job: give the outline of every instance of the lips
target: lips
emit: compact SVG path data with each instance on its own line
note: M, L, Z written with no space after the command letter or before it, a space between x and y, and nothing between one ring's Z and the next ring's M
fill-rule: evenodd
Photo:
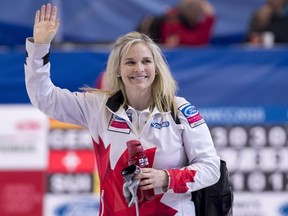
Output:
M149 77L147 76L133 76L129 77L129 79L138 80L143 80Z

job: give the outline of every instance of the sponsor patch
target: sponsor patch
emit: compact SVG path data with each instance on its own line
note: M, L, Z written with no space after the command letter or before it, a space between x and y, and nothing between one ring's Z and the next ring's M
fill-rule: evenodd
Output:
M153 127L159 129L163 128L164 127L169 127L170 125L169 121L165 121L161 123L153 122L151 123L151 127Z
M111 131L122 133L124 133L129 134L131 130L130 129L125 119L122 118L113 114L109 123L108 130Z
M193 106L190 104L186 104L179 107L179 109L183 114L189 123L192 128L196 127L204 123L205 122L204 120L195 106Z

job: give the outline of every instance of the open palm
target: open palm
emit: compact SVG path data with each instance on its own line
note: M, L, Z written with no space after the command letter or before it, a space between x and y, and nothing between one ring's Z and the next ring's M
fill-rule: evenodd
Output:
M47 44L51 42L57 32L58 28L60 24L60 20L56 18L57 11L57 7L55 6L54 6L51 12L51 5L49 2L46 6L42 4L41 11L37 10L35 17L34 29L33 31L34 43L39 44Z

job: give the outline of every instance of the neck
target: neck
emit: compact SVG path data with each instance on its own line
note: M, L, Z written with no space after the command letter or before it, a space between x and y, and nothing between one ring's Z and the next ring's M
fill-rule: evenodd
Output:
M151 105L151 92L149 91L150 92L142 91L144 92L136 93L130 92L126 92L128 103L131 106L135 109L138 110L143 110L147 108Z

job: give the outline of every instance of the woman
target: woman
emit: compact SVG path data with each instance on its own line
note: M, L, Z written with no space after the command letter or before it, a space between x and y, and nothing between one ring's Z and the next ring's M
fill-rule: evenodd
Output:
M128 154L126 142L130 140L139 140L142 144L149 161L150 168L143 168L142 173L135 177L141 180L138 188L143 191L153 189L155 195L153 200L139 200L139 215L195 215L194 205L191 199L191 192L211 185L217 182L219 178L219 159L217 155L207 126L197 110L183 98L175 97L176 84L158 47L150 38L143 34L133 32L119 38L116 42L110 54L107 68L110 90L106 91L71 92L55 87L50 79L49 47L52 40L55 35L60 24L60 20L56 18L57 8L47 4L35 13L34 38L28 38L26 42L27 56L25 67L27 90L32 104L51 117L61 121L80 125L89 129L93 140L100 181L101 200L100 215L135 215L135 205L129 208L122 193L123 181L121 171L128 166ZM180 124L174 123L176 118L180 120Z

